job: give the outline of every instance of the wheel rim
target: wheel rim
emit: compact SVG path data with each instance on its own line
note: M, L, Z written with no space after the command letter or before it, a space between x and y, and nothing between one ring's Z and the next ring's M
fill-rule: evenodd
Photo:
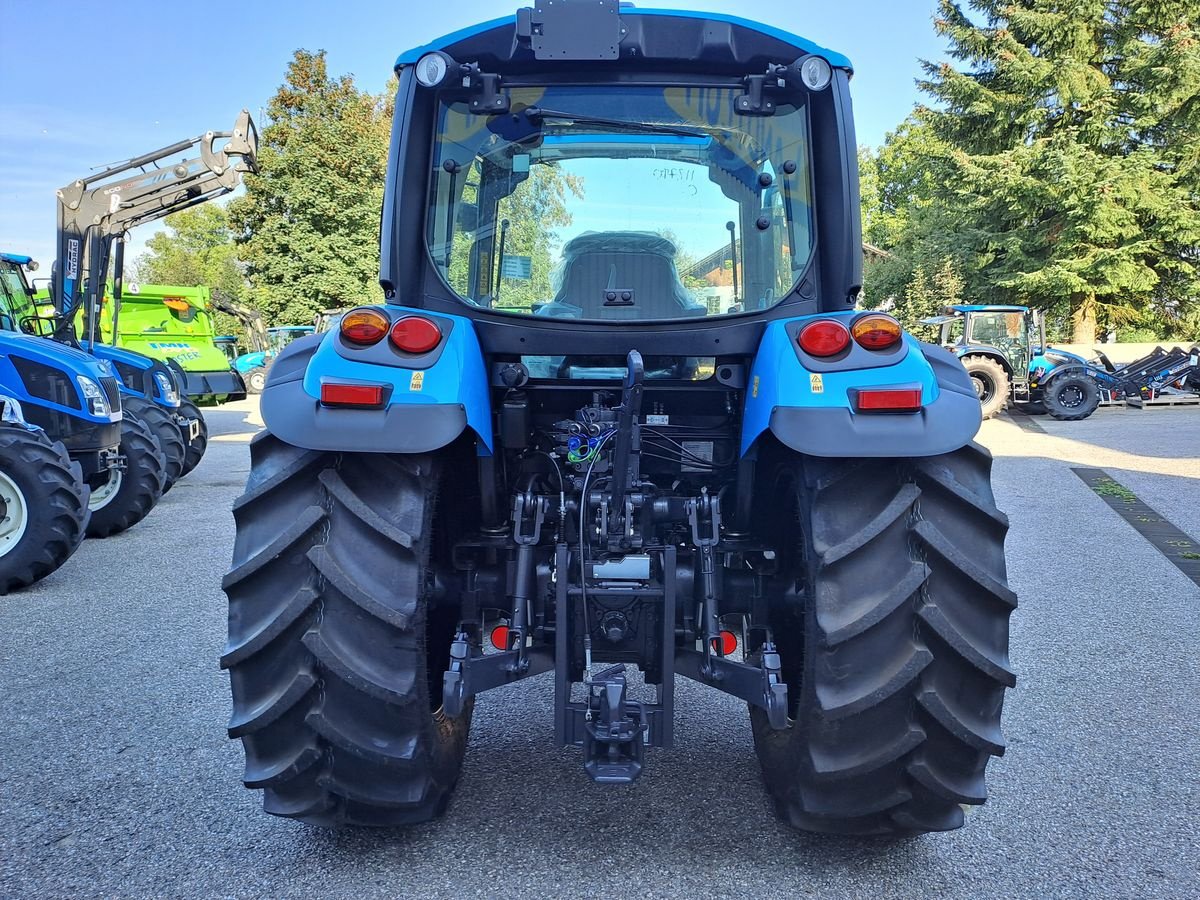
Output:
M94 512L103 508L112 502L119 490L123 481L123 471L118 468L109 469L109 476L105 484L92 490L89 502L89 510Z
M265 376L261 373L255 373L250 376L250 386L257 391L261 391L265 383Z
M1057 398L1060 404L1064 407L1073 409L1079 407L1084 401L1084 393L1082 389L1075 385L1068 385L1059 392Z
M29 521L28 508L23 492L6 473L0 472L0 528L0 558L16 549L27 530Z
M977 373L972 373L971 377L977 396L981 403L985 403L990 400L994 393L994 388L989 378Z

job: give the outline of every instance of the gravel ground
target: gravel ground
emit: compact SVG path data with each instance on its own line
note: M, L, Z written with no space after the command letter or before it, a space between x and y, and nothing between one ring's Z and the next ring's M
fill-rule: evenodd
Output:
M996 492L1011 517L1010 576L1023 604L1013 618L1013 660L1021 678L1005 709L1009 752L989 769L992 799L957 832L896 842L832 839L794 833L777 824L759 782L744 706L680 679L674 752L650 751L644 779L629 788L594 787L583 774L577 752L552 746L551 685L545 676L485 696L479 701L464 775L447 817L434 824L406 831L326 833L261 814L258 795L240 787L241 750L223 734L229 711L227 680L215 664L224 639L225 603L218 586L233 543L229 508L249 468L245 443L256 426L249 403L209 413L215 437L205 461L129 534L86 543L62 571L0 603L0 896L645 897L931 897L1195 897L1200 879L1200 708L1200 592L1066 469L1069 465L1102 466L1194 537L1200 538L1200 413L1189 411L1102 412L1085 423L1038 421L1047 433L1024 431L1008 419L987 423L981 438L996 452Z

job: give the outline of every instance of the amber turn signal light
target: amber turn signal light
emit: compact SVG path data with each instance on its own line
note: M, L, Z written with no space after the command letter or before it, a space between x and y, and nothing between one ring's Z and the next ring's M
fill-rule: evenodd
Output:
M367 346L376 344L387 335L390 323L388 317L376 309L366 308L357 308L345 314L342 318L339 328L342 339L354 345Z
M858 318L852 325L851 332L855 341L864 348L870 350L886 350L898 344L902 338L903 330L899 322L890 316L881 314L873 314Z

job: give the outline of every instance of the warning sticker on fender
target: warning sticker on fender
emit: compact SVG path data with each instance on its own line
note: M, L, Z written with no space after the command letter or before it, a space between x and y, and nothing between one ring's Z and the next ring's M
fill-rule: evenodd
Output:
M413 371L410 382L410 391L418 392L423 390L424 371Z
M817 373L810 373L810 388L812 393L817 394L823 393L823 378L821 374Z

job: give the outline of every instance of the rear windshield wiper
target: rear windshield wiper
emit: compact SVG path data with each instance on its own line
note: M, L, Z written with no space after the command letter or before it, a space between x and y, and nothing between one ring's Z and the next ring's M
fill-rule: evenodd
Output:
M649 133L659 133L690 137L708 138L712 135L703 129L609 118L569 112L534 106L528 106L521 113L531 124L534 120L549 119L570 120L578 124L600 126Z

